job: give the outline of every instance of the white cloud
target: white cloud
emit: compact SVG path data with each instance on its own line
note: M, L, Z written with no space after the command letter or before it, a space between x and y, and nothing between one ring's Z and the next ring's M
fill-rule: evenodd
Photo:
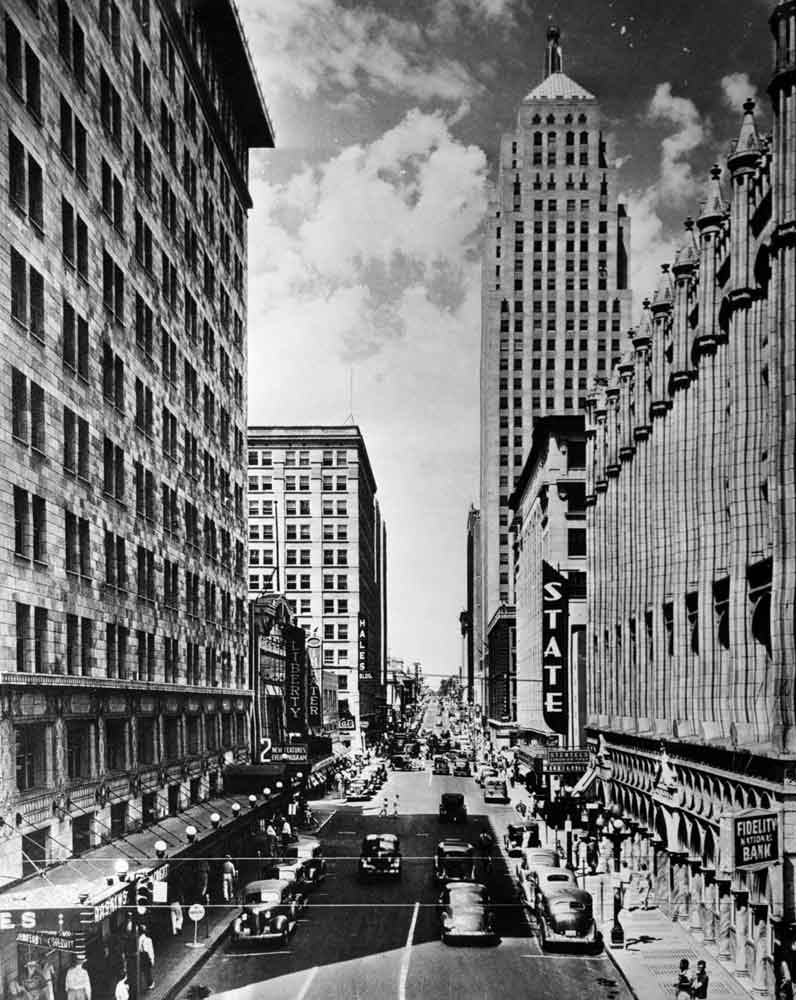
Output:
M667 82L658 85L648 108L647 117L652 122L665 121L677 126L676 131L664 138L661 144L661 162L659 186L663 195L678 202L683 202L695 194L697 187L687 156L705 142L707 129L697 108L691 100L673 95L671 84Z
M364 85L382 95L401 94L422 102L434 100L458 102L478 94L480 87L462 62L443 56L432 45L415 18L403 20L370 7L348 8L332 0L240 0L241 13L265 94L278 105L282 94L297 94L305 100L338 88L356 92ZM489 6L498 0L481 0Z
M659 189L653 186L643 191L632 192L624 196L631 222L630 286L634 293L634 322L638 321L639 311L644 298L651 297L659 282L661 264L671 263L682 240L668 232L659 213L661 205Z
M747 73L741 72L736 72L723 77L720 82L725 103L733 111L740 112L745 101L749 98L756 99L757 95L757 87L750 79Z
M456 141L445 116L414 111L373 143L351 147L319 166L302 170L285 184L270 184L255 170L250 224L249 297L249 417L252 424L343 423L349 415L349 378L353 372L353 416L363 429L388 527L390 649L423 659L429 669L452 670L450 634L456 626L461 597L455 586L439 587L439 581L464 580L463 530L469 500L477 495L480 304L479 229L485 208L486 160L482 151ZM434 552L435 572L430 571L426 554Z

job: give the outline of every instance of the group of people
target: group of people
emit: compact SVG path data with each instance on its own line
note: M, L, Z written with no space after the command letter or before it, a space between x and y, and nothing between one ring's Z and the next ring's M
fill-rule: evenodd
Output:
M388 798L386 795L382 800L382 802L379 813L379 817L387 817L389 814L389 809ZM392 812L392 816L397 817L399 809L399 795L396 793L393 798Z
M675 1000L706 1000L708 993L709 977L706 971L706 961L698 960L695 973L691 974L689 959L681 958L679 966L678 978L675 984Z

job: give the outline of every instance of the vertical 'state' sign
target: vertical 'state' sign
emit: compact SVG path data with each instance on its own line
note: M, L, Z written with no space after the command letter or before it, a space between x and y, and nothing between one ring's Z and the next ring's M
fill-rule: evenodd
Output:
M568 723L568 605L566 593L566 579L546 562L543 562L542 629L542 682L543 716L546 723L555 733L566 734Z

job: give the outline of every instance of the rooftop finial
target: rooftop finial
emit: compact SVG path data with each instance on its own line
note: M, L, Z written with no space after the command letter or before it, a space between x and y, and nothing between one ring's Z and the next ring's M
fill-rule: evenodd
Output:
M558 73L562 72L562 53L560 43L560 29L554 25L550 25L547 30L547 36L545 78L549 77L552 73Z

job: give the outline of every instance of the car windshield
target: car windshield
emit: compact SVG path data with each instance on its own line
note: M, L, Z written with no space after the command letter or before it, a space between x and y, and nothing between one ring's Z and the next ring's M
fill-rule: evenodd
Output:
M386 853L393 853L397 851L397 846L396 842L388 838L377 838L379 839L366 840L363 846L363 854L374 856Z
M447 793L442 795L442 801L445 806L457 806L462 804L464 800L463 795L455 793Z
M561 872L561 874L550 875L546 876L546 881L549 883L563 883L570 884L574 881L570 874Z
M246 895L246 902L250 904L257 904L276 905L279 901L279 894L277 893L262 890Z

